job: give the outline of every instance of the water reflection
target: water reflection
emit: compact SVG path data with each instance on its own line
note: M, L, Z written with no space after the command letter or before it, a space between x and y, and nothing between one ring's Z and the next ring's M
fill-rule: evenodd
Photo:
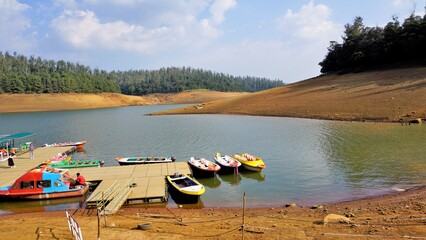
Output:
M4 201L0 202L0 215L21 213L34 212L50 211L72 209L85 208L85 197L76 197L56 199L39 200L31 201L18 201L14 200L10 201Z
M203 208L204 204L200 197L190 196L180 193L179 191L174 188L169 186L168 188L169 198L168 206L172 206L176 204L181 205L182 208Z
M217 176L217 174L215 174L214 177L204 178L196 178L198 182L199 182L206 187L211 188L217 188L221 185L221 181L220 180Z
M241 175L239 174L221 174L219 175L221 180L228 183L232 186L235 186L240 184L241 180Z
M426 136L424 132L424 126L419 125L404 127L398 124L394 124L354 123L350 125L337 124L335 123L331 124L325 123L322 129L322 149L328 166L333 173L340 172L350 186L355 189L364 189L365 192L369 189L379 189L387 186L413 184L413 179L417 179L419 184L424 183L426 175Z
M258 181L259 182L265 181L265 175L263 171L256 172L248 171L240 171L239 175L240 174L243 178L253 179Z

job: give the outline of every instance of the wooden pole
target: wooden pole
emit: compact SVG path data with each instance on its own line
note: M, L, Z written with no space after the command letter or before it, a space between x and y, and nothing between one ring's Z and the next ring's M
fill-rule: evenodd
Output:
M97 239L100 240L100 209L98 206L97 211L98 225L98 234L97 232L98 236L97 234Z
M104 196L104 192L102 192L102 206L105 211L105 205L104 207L105 201ZM104 224L105 228L107 225L106 214L104 210Z
M244 192L243 199L243 209L242 224L242 240L244 240L245 224L245 215L246 199L246 192Z

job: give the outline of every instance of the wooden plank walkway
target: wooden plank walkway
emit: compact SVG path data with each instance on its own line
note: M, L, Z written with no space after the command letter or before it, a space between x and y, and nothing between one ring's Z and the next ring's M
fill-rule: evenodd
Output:
M73 147L42 147L34 149L34 159L30 159L29 152L19 155L14 158L15 168L8 167L7 156L2 161L0 158L0 186L7 186L13 184L14 181L28 171L38 166L42 163L52 158L53 157L73 149Z
M103 192L105 202L106 201L110 201L108 192L116 185L119 190L126 181L131 180L132 190L127 197L125 202L130 203L144 203L156 201L162 202L167 201L167 194L165 177L168 175L172 175L176 172L187 174L191 174L190 169L186 162L174 162L172 163L149 164L122 166L106 166L98 168L78 168L69 170L70 175L73 176L78 172L86 178L86 181L101 182L87 200L88 205L94 205L100 200Z

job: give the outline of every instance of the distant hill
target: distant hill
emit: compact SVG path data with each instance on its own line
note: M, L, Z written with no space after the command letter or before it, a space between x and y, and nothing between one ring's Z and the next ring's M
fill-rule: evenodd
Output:
M170 104L199 103L212 100L225 99L231 97L246 95L250 93L238 92L240 93L230 92L225 93L205 90L194 90L192 91L185 91L180 93L170 94L154 94L143 96L132 96L115 93L101 93L97 94L77 93L36 94L0 94L0 108L0 113L23 112L55 111L60 110L67 110L90 109L127 106Z
M19 55L15 52L12 56L8 51L4 55L0 50L0 94L6 93L21 94L40 94L45 93L49 94L66 93L120 93L128 95L143 96L155 93L176 93L188 90L203 89L225 92L254 92L284 85L281 80L272 80L264 78L245 76L234 76L223 73L218 73L207 70L188 67L170 67L157 70L139 70L117 71L108 72L104 70L95 69L76 63L41 59L41 57Z
M153 114L206 114L206 113L259 115L268 116L295 117L340 120L371 121L405 121L416 118L426 118L426 67L413 67L400 69L378 70L359 73L352 73L343 75L331 74L302 81L284 86L262 91L248 95L205 103L190 107L181 108Z

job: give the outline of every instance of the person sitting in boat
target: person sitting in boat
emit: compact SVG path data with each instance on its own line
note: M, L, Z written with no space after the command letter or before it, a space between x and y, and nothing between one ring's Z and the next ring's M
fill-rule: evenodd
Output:
M75 179L75 183L76 187L78 185L85 185L86 183L85 178L81 175L80 174L80 173L75 174L77 175L77 178Z

